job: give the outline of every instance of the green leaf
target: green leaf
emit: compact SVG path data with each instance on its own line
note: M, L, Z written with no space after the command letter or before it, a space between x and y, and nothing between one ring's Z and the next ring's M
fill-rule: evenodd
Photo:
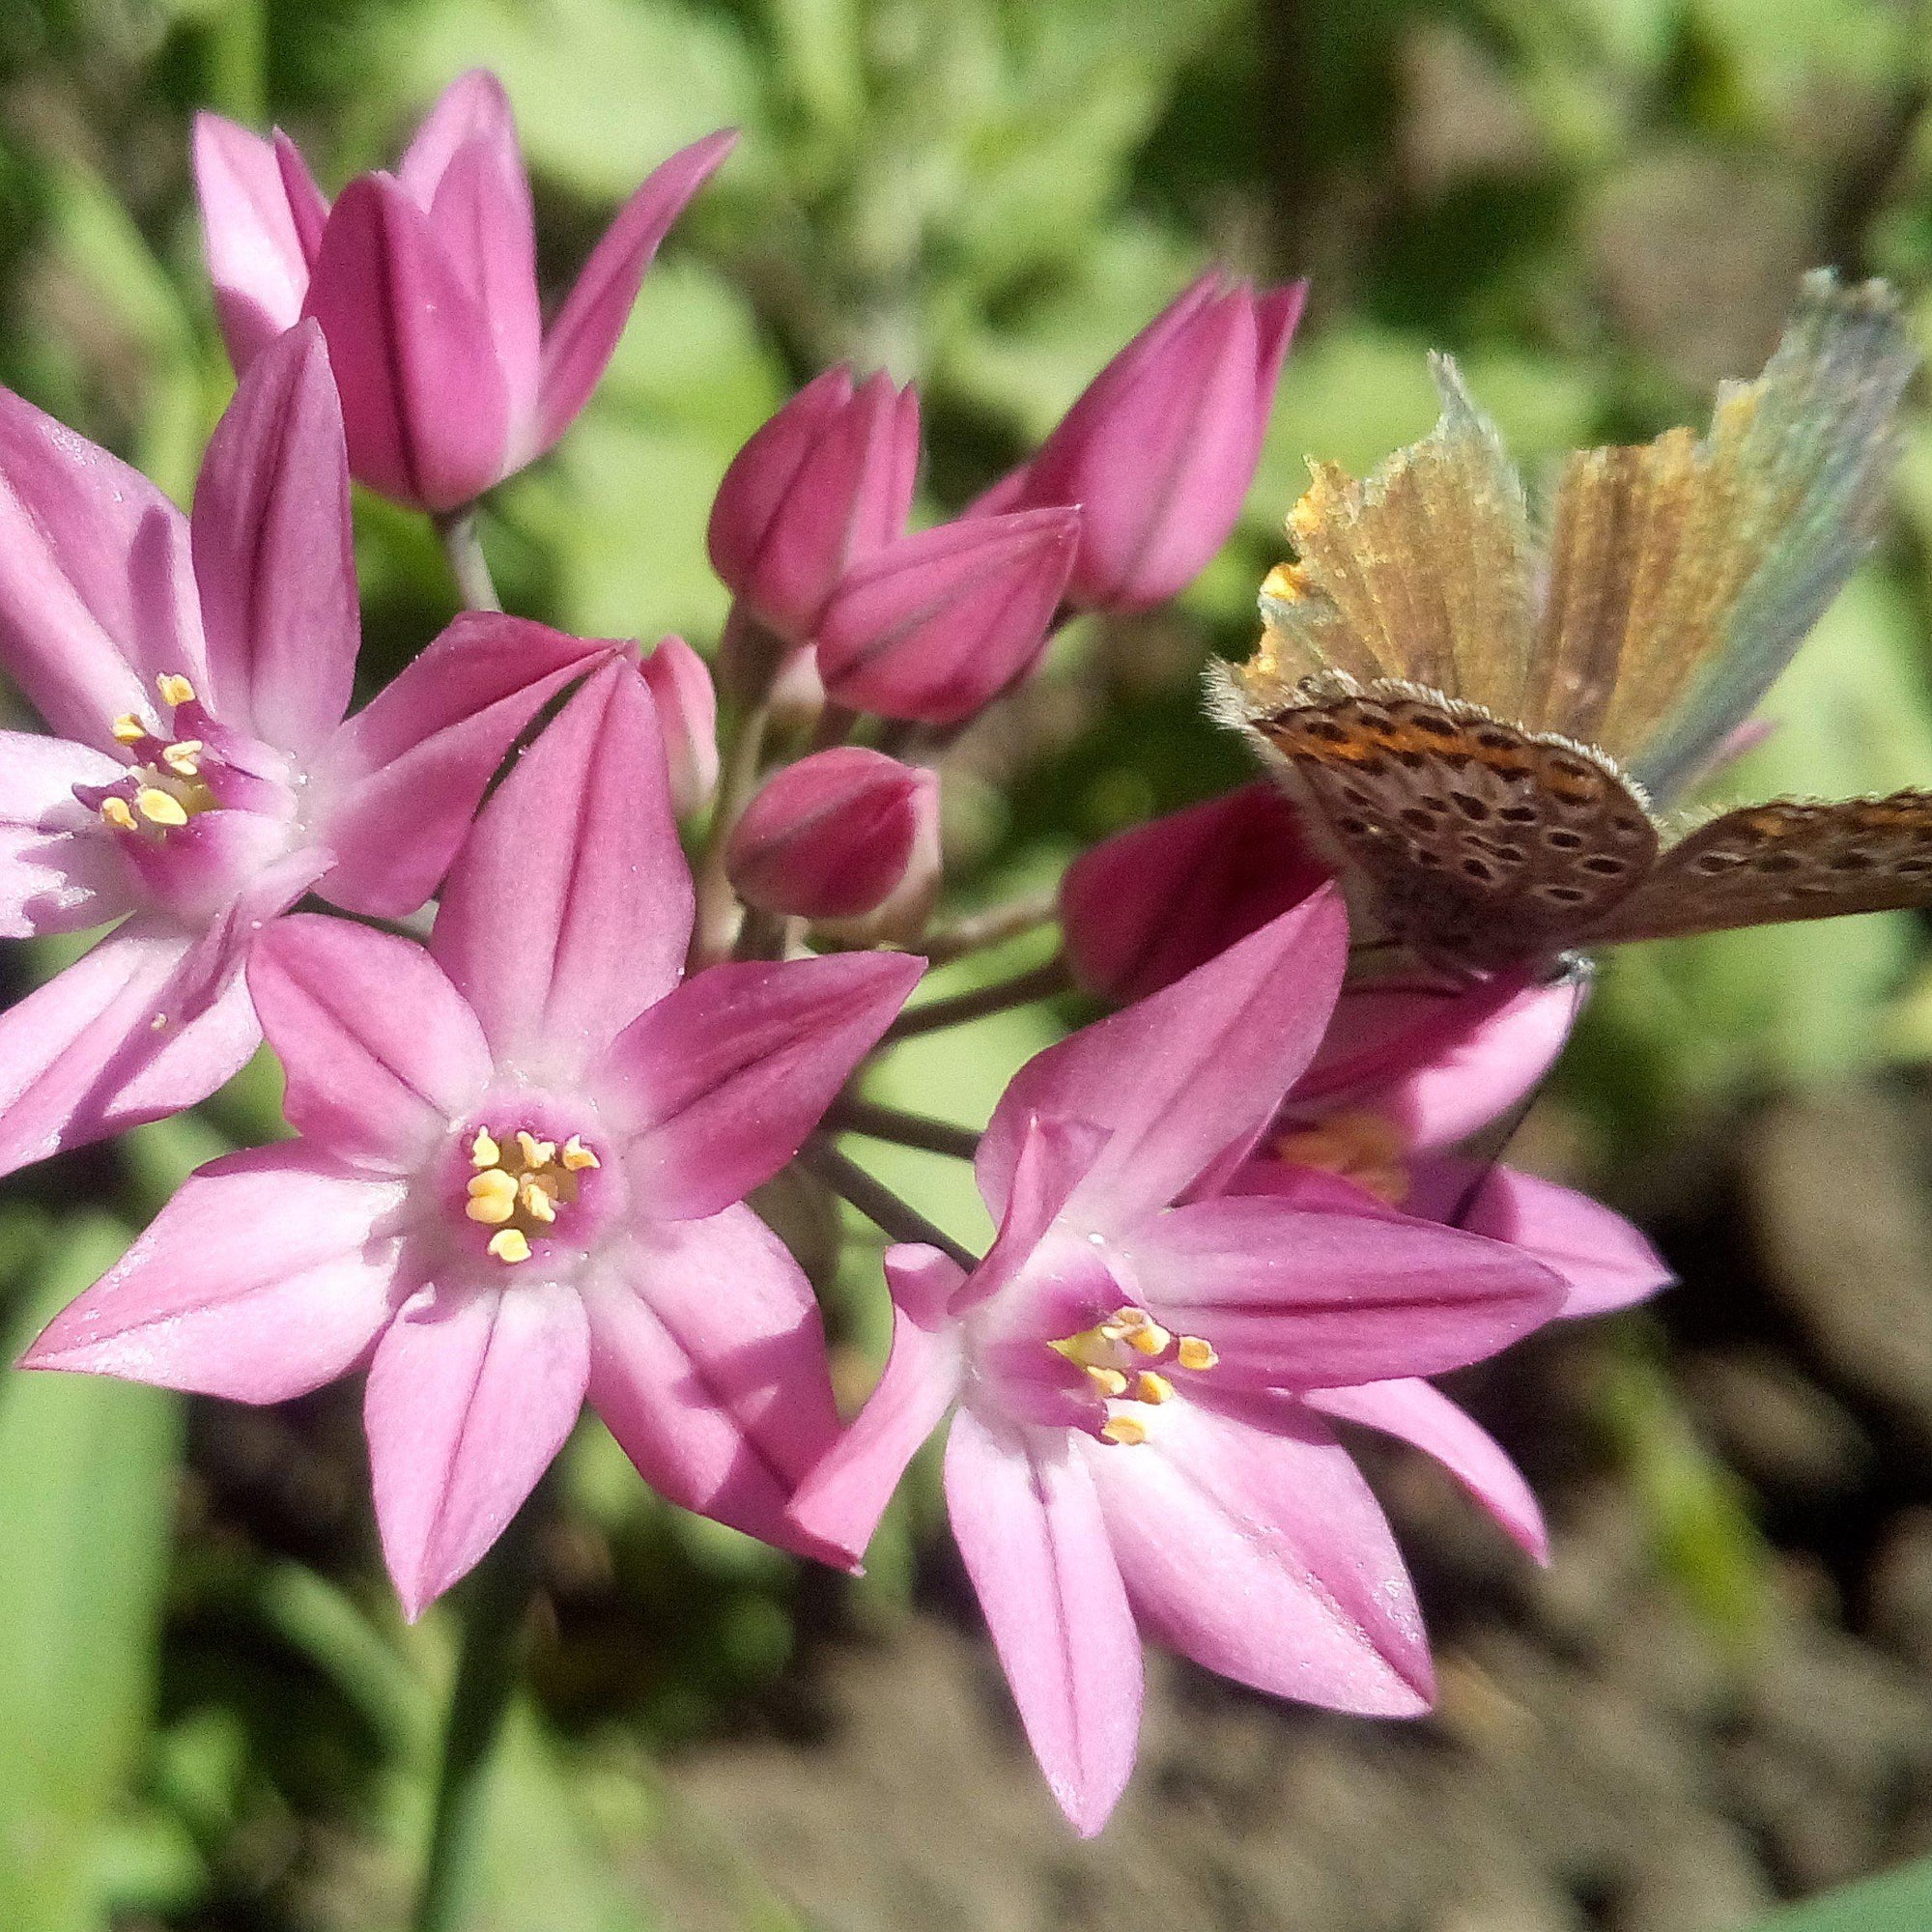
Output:
M1759 1922L1750 1932L1921 1932L1932 1920L1932 1860L1920 1860L1902 1868L1841 1889L1779 1912Z
M11 1932L75 1932L103 1923L96 1889L105 1829L123 1801L147 1714L165 1574L184 1405L174 1394L101 1378L12 1372L0 1385L0 1923ZM71 1223L7 1347L11 1357L50 1316L119 1258L129 1233L114 1221L95 1214Z

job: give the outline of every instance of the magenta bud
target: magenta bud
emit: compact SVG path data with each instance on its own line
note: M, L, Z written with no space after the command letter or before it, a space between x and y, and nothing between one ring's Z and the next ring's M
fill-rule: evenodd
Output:
M839 366L815 378L752 436L727 469L714 501L706 540L713 568L759 623L792 645L810 643L828 601L846 571L887 546L904 527L915 485L919 449L919 406L916 390L896 388L882 372L854 389L850 369Z
M1042 651L1079 546L1081 516L1076 508L1047 508L959 520L901 540L845 579L825 614L818 639L819 669L830 698L852 709L944 726L967 719L1029 673Z
M1261 781L1118 834L1084 853L1062 880L1061 909L1065 952L1077 982L1091 991L1124 1005L1165 987L1297 904L1331 876L1306 843L1293 808L1271 781Z
M733 885L747 903L769 912L816 920L847 920L873 913L908 886L915 864L936 876L938 804L937 775L864 748L844 747L810 755L774 774L752 801L726 842L726 868Z
M1048 504L1079 504L1084 514L1081 545L1067 589L1068 600L1081 609L1118 611L1146 608L1175 595L1200 573L1231 533L1255 474L1281 364L1304 302L1303 282L1257 295L1212 271L1193 284L1098 374L1028 464L994 486L973 506L973 515Z
M673 812L681 818L696 811L709 801L718 780L720 762L717 736L717 703L712 678L706 663L682 638L667 635L642 661L642 676L656 702L666 751Z

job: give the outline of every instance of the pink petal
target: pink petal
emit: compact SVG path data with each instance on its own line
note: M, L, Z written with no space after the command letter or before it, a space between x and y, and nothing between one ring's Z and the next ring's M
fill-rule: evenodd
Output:
M403 1172L416 1164L481 1093L493 1068L477 1019L421 945L336 918L298 914L276 922L259 940L249 960L248 982L259 1018L287 1078L283 1111L296 1130L342 1160Z
M669 808L666 762L652 700L635 665L623 662L596 672L522 757L484 808L447 883L433 932L431 949L478 1014L498 1060L517 1058L533 1076L568 1081L593 1064L628 1022L676 985L692 925L694 894Z
M438 188L430 215L438 241L471 292L490 329L504 383L512 445L504 467L515 468L531 448L535 431L541 350L541 322L536 276L535 241L529 185L514 128L505 120L469 137L456 152Z
M645 1479L668 1499L776 1545L817 1556L834 1555L815 1537L788 1522L784 1514L796 1486L832 1446L838 1432L817 1306L808 1282L785 1249L749 1208L737 1205L707 1220L637 1226L634 1242L617 1254L585 1291L591 1332L590 1402Z
M73 796L74 785L114 785L125 774L124 766L88 747L34 734L0 731L0 765L7 781L0 803L0 938L76 930L104 923L130 908L135 891L114 836Z
M707 553L717 574L725 584L736 589L751 583L775 523L793 493L803 467L830 427L847 412L854 390L851 367L839 364L812 378L753 433L728 465L715 496L707 526ZM828 492L823 485L816 491L799 491L801 507L821 513Z
M622 332L643 276L665 236L683 209L737 142L737 130L721 130L676 153L650 175L617 215L585 265L543 344L536 454L551 446L576 417L599 381Z
M1310 1390L1303 1397L1310 1406L1340 1420L1361 1424L1403 1439L1440 1462L1519 1545L1539 1563L1548 1562L1548 1536L1541 1510L1523 1476L1498 1443L1456 1405L1426 1381L1406 1378L1333 1390Z
M710 801L718 781L720 765L716 694L710 670L702 657L679 637L667 636L642 659L642 674L656 704L665 741L673 810L680 819L695 814Z
M1486 1357L1556 1315L1564 1287L1552 1272L1514 1247L1427 1221L1308 1210L1282 1199L1247 1195L1191 1204L1149 1220L1126 1246L1148 1308L1167 1326L1204 1336L1222 1357L1214 1381L1287 1387L1325 1387L1435 1373Z
M369 1373L364 1408L376 1512L385 1562L410 1620L472 1568L495 1543L564 1443L581 1412L588 1372L587 1322L577 1293L551 1282L521 1282L507 1291L424 1289L412 1296L379 1339Z
M1122 832L1080 855L1063 876L1060 910L1069 964L1082 986L1122 1003L1163 988L1307 897L1332 875L1305 842L1293 808L1272 781L1264 781Z
M250 1403L275 1403L315 1389L352 1368L389 1317L401 1239L393 1230L407 1196L402 1184L354 1174L300 1145L282 1145L227 1155L189 1177L121 1262L52 1321L23 1357L23 1366L97 1373Z
M453 509L481 494L503 475L509 423L507 390L488 320L431 228L429 218L388 176L374 173L352 182L330 213L302 313L321 323L341 399L351 466L357 478L402 502L436 510Z
M156 677L166 672L185 674L200 688L206 674L185 519L148 479L4 389L0 389L0 658L8 674L59 735L113 753L112 721L125 711L157 722Z
M416 130L396 167L396 179L412 201L426 213L432 208L452 163L468 144L482 136L521 158L512 109L500 80L487 69L472 69L457 76L443 90Z
M900 539L847 573L833 595L817 630L818 667L830 696L854 709L935 724L960 723L1028 675L1043 652L1078 545L1082 513L1075 507L1051 507L960 520Z
M1331 887L1325 889L1165 989L1049 1048L1029 1062L1007 1088L980 1145L976 1165L981 1191L996 1215L1004 1213L1012 1169L1028 1119L1087 1121L1111 1136L1067 1212L1103 1233L1145 1216L1176 1198L1226 1149L1259 1135L1321 1037L1346 965L1348 922Z
M1154 1412L1147 1442L1126 1447L1079 1438L1136 1616L1167 1644L1212 1671L1274 1694L1362 1715L1412 1716L1430 1707L1434 1676L1413 1590L1381 1511L1348 1455L1314 1416L1296 1405L1261 1398L1231 1403L1221 1414L1190 1402L1175 1402Z
M1143 1688L1140 1643L1092 1473L1063 1433L1010 1431L963 1408L954 1418L945 1455L945 1487L950 1520L1030 1741L1058 1804L1081 1836L1092 1836L1105 1825L1132 1770L1137 1748Z
M208 445L198 480L191 522L192 550L206 633L211 709L226 724L303 758L341 722L350 698L360 638L347 465L340 410L321 332L312 322L296 327L256 355Z
M1088 1122L1040 1119L1030 1120L1013 1172L1008 1204L993 1246L954 1296L955 1313L989 1300L1025 1269L1075 1190L1088 1175L1105 1143L1105 1133ZM1091 1278L1087 1266L1063 1265L1054 1269L1060 1287L1079 1297ZM1070 1325L1082 1325L1077 1313Z
M199 940L162 921L137 918L126 923L79 960L0 1015L0 1174L175 1112L205 1098L238 1071L260 1041L260 1032L240 975L241 951L225 933Z
M447 871L483 794L513 744L558 691L620 648L605 640L583 640L526 620L487 611L463 613L336 735L311 780L311 817L337 860L321 890L332 902L352 912L398 919L421 906Z
M922 975L923 960L896 953L860 952L786 962L721 964L696 974L627 1027L596 1079L608 1114L636 1138L626 1154L626 1177L654 1218L682 1221L713 1215L769 1179L796 1153L858 1064L880 1037Z
M1503 1166L1484 1170L1476 1163L1447 1157L1419 1166L1409 1207L1415 1213L1448 1212L1467 1201L1457 1226L1509 1244L1556 1272L1569 1287L1560 1314L1565 1317L1596 1315L1630 1306L1672 1284L1672 1270L1638 1229L1608 1208L1554 1182ZM1481 1182L1470 1199L1471 1184Z
M273 153L303 260L302 284L305 292L308 273L319 251L329 206L295 143L277 128L271 135ZM299 298L294 315L299 316Z
M958 1393L964 1372L957 1326L947 1315L947 1303L964 1281L963 1269L936 1249L904 1244L887 1251L885 1266L894 1305L891 1350L884 1371L861 1412L801 1483L787 1515L802 1534L843 1555L855 1570L910 1461L941 1422Z
M203 221L205 253L220 328L236 370L242 374L259 351L298 319L308 284L308 263L275 144L213 113L196 114L193 130L193 164Z
M1328 1036L1290 1100L1293 1115L1310 1116L1368 1107L1401 1124L1417 1151L1449 1146L1498 1118L1535 1090L1560 1053L1588 990L1580 975L1545 987L1525 987L1519 979L1501 974L1463 989L1403 983L1351 989L1340 1002Z

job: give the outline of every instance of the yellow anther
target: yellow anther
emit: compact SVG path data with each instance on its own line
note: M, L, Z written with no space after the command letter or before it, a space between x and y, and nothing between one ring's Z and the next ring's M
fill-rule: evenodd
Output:
M527 1261L531 1253L527 1239L522 1232L513 1228L505 1228L491 1237L486 1250L498 1261L513 1264Z
M1273 1141L1273 1151L1282 1161L1337 1174L1392 1206L1400 1206L1408 1193L1407 1138L1399 1124L1370 1110L1354 1110L1338 1114L1314 1125L1281 1134Z
M1205 1339L1192 1336L1181 1336L1178 1346L1178 1359L1180 1366L1188 1370L1205 1371L1213 1368L1219 1359L1217 1352Z
M555 1209L551 1194L536 1180L529 1180L525 1185L520 1196L523 1207L535 1220L548 1224L555 1221Z
M1132 1331L1126 1338L1129 1347L1145 1356L1156 1357L1163 1353L1171 1343L1172 1337L1169 1331L1150 1320L1145 1324Z
M194 778L200 771L199 754L204 748L203 740L185 739L167 745L162 753L162 760L172 771L185 778Z
M526 1170L533 1170L549 1165L554 1158L556 1151L554 1142L537 1140L526 1130L519 1129L515 1137Z
M193 701L196 696L193 686L185 676L174 673L165 673L156 678L157 689L163 701L171 707L177 707Z
M132 713L122 713L114 719L111 725L112 734L116 741L124 745L137 744L148 735L147 728L141 720Z
M514 1178L499 1169L491 1169L471 1177L467 1185L468 1199L465 1211L469 1218L483 1224L496 1226L510 1221L517 1206L517 1185Z
M583 1146L579 1134L572 1134L564 1144L561 1153L561 1163L566 1170L573 1172L599 1168L600 1162L595 1153Z
M1164 1404L1172 1398L1175 1392L1172 1384L1165 1377L1151 1371L1142 1371L1136 1376L1134 1387L1136 1399L1144 1403L1154 1405Z
M501 1148L486 1129L479 1129L472 1140L469 1158L472 1166L480 1169L495 1168L501 1158Z
M111 796L104 800L99 809L100 817L108 824L119 830L131 831L135 829L136 822L132 811L125 800L117 796Z
M1151 1319L1145 1310L1132 1306L1124 1306L1115 1311L1099 1327L1098 1333L1110 1341L1125 1340L1149 1324Z
M1089 1366L1083 1371L1089 1381L1101 1395L1111 1398L1118 1398L1125 1394L1128 1384L1126 1376L1119 1370L1104 1367Z
M171 793L153 787L143 787L137 792L135 805L141 815L156 825L173 828L186 825L189 815L182 802Z
M1145 1425L1134 1418L1123 1416L1110 1417L1102 1426L1099 1433L1104 1440L1125 1446L1137 1445L1146 1442L1148 1433Z

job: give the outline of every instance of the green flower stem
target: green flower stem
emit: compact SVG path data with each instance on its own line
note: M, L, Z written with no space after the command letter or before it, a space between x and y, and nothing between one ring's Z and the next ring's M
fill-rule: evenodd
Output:
M825 1118L827 1128L970 1161L976 1156L980 1136L976 1131L935 1119L854 1097L843 1097L834 1103Z
M475 1904L490 1763L519 1684L526 1653L528 1614L536 1587L538 1544L549 1510L549 1478L534 1491L483 1561L455 1593L453 1603L460 1624L459 1658L444 1727L430 1835L411 1932L458 1932L471 1918Z
M1021 936L1054 921L1059 914L1059 890L1057 886L961 917L947 924L933 927L913 950L923 952L930 965L936 967Z
M432 521L440 541L466 610L499 612L502 608L482 549L477 525L477 507L473 502L454 511L434 515Z
M1040 966L1005 980L923 1005L902 1013L883 1037L887 1044L969 1022L1058 994L1071 985L1070 976L1064 957L1057 955Z
M978 1265L979 1260L879 1180L820 1138L809 1141L797 1158L798 1164L856 1208L895 1242L923 1243L937 1248L969 1272Z

